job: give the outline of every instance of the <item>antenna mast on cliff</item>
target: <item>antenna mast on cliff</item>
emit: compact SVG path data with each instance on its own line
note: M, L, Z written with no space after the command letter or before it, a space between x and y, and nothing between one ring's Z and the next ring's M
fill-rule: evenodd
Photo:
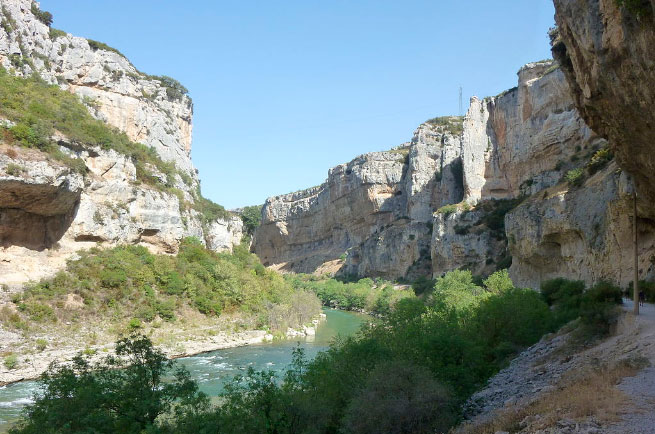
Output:
M459 91L459 115L460 117L463 116L463 111L462 94L462 88L460 84Z

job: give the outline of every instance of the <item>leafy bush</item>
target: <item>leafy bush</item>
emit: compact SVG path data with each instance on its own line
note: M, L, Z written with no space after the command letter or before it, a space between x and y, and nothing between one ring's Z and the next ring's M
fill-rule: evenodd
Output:
M604 148L597 151L591 158L587 166L588 171L592 175L606 166L613 158L613 154L609 148Z
M580 186L584 183L585 177L584 168L577 168L568 171L565 176L566 181L572 186Z
M247 233L252 236L254 233L257 227L259 227L261 223L262 213L262 206L248 206L243 208L240 215Z
M83 321L87 318L104 319L105 323L125 324L136 319L146 322L153 321L158 316L167 321L173 321L189 309L211 316L217 316L226 310L239 310L256 318L259 327L268 324L270 311L284 307L284 327L299 327L298 318L306 322L307 310L313 316L318 313L320 305L316 297L301 290L295 290L278 274L263 267L255 255L249 253L246 246L237 246L232 253L217 254L206 249L198 240L190 238L182 241L178 256L154 255L142 246L122 246L104 250L96 248L80 253L80 259L69 262L67 270L28 288L14 300L24 318L34 322L55 321L60 317L73 321ZM79 294L84 301L84 305L73 318L65 306L66 296L71 293ZM5 323L12 328L14 323L7 318Z
M421 276L415 280L412 284L412 288L415 294L420 295L432 291L434 287L436 280L428 278L424 276Z
M33 2L31 5L31 11L34 16L41 22L47 26L51 25L53 21L53 17L51 13L46 11L41 11L36 3Z
M607 282L600 282L586 291L583 281L572 281L560 278L542 282L541 290L543 299L552 306L555 323L559 326L577 318L581 318L581 323L586 329L582 331L588 335L606 335L617 317L617 311L616 306L622 303L622 294L619 288Z
M588 330L595 334L603 336L608 334L611 328L615 323L618 317L619 310L617 306L622 304L622 294L619 288L607 282L600 282L585 292L580 303L580 316L582 324L586 326Z
M4 358L3 362L5 367L10 370L16 369L18 366L18 359L17 355L12 353L4 357Z
M438 382L427 368L399 360L377 365L370 373L363 388L353 397L345 411L343 424L346 432L366 434L382 433L422 433L447 432L457 419L457 413L448 390Z
M512 281L507 270L503 269L492 274L487 279L483 281L484 286L486 290L492 293L499 294L507 291L513 288L514 286Z
M35 402L26 408L23 420L9 432L16 434L41 433L47 427L48 432L62 432L129 433L150 432L156 425L158 416L175 414L182 417L190 412L206 410L209 405L209 399L199 391L197 383L191 379L188 371L168 360L164 354L154 348L151 342L144 336L133 336L116 342L116 356L109 356L94 365L82 353L75 357L72 365L51 365L41 379L43 389L37 393Z

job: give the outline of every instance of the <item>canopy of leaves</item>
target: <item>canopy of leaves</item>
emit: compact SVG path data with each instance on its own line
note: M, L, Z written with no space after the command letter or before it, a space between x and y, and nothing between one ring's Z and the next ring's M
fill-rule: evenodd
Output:
M134 336L119 340L116 345L116 354L94 364L81 354L75 358L72 365L52 364L41 379L43 390L35 394L35 403L27 408L22 422L9 432L16 434L71 433L136 433L149 432L155 427L158 416L168 414L183 418L186 413L208 409L209 399L199 391L197 383L190 378L189 372L167 360L163 353L153 348L152 343L145 336Z

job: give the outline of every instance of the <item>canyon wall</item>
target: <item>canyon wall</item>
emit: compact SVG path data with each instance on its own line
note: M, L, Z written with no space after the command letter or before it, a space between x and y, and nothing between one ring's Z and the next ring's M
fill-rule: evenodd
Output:
M36 73L46 82L79 96L92 115L123 132L133 141L151 147L162 160L173 163L177 170L169 174L159 173L155 167L149 167L154 176L165 182L168 188L158 189L138 181L134 159L116 151L74 142L58 131L52 139L57 142L61 152L84 162L87 171L83 176L39 150L0 143L0 284L16 285L53 274L78 250L98 245L109 246L124 243L142 244L157 252L175 252L181 239L190 235L198 238L217 251L228 250L241 239L243 228L241 219L224 213L226 217L210 220L193 206L200 200L197 173L191 160L192 102L182 87L172 79L149 76L139 71L121 54L107 46L49 28L34 15L31 0L3 0L0 12L0 65L14 75L26 77ZM1 124L10 128L12 123L0 115Z
M626 6L620 7L616 0L555 0L557 28L551 34L553 55L562 65L576 105L589 125L599 134L607 138L620 166L634 178L639 195L639 210L643 217L655 218L655 144L655 90L652 85L655 80L655 0L646 0L626 2Z
M474 98L459 130L422 124L409 144L388 152L368 154L330 170L325 184L304 192L270 198L264 207L262 227L257 231L254 249L266 264L287 271L348 274L412 279L419 275L439 276L453 269L466 268L484 276L500 268L510 267L510 274L518 285L537 288L542 280L559 276L593 283L604 279L627 285L630 280L630 257L620 253L629 248L632 227L629 214L630 183L613 162L590 163L605 153L609 143L589 128L576 108L569 86L557 62L547 61L525 65L518 73L518 86L494 97ZM647 278L654 278L652 258L655 253L652 226L642 225L642 264ZM571 172L581 174L575 183L566 179Z
M298 272L336 272L348 274L396 277L414 273L421 269L429 269L429 252L432 212L441 205L461 200L461 169L459 158L460 138L450 130L457 129L461 121L456 118L442 119L443 126L433 122L423 124L415 131L412 141L389 151L366 154L329 170L327 181L319 186L299 192L269 198L264 205L262 225L256 231L253 248L264 264L282 270Z

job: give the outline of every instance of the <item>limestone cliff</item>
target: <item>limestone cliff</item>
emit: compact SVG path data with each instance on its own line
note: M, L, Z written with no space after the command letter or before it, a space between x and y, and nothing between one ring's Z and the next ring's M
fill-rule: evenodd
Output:
M118 51L100 43L52 29L40 21L32 12L32 0L3 0L1 12L3 25L0 29L0 64L7 70L14 69L16 74L26 76L36 72L49 83L56 84L79 95L97 117L126 133L131 140L153 147L164 160L173 162L196 181L197 175L190 158L193 108L190 98L181 92L177 94L165 78L149 76L139 71Z
M451 131L459 127L459 118L448 118L422 124L415 132L412 141L390 151L366 154L330 170L326 182L314 188L286 195L269 198L264 206L262 223L256 232L253 248L264 264L288 271L305 272L328 271L349 274L395 277L404 276L423 267L429 269L429 245L433 210L446 203L458 202L461 198L461 171L459 165L460 138Z
M135 161L130 157L109 149L75 142L57 131L52 138L62 154L82 160L88 172L80 174L40 150L0 143L0 284L18 284L55 273L77 250L101 244L139 243L159 252L175 252L181 239L188 236L198 237L215 251L229 249L242 238L242 221L234 216L208 219L195 204L201 200L196 170L190 159L192 116L192 102L173 79L148 76L140 72L121 54L99 43L51 29L36 17L31 0L3 0L1 9L0 44L0 65L17 76L28 76L37 73L46 81L78 96L93 116L122 131L134 142L140 142L154 149L162 160L174 163L176 170L167 174L159 172L156 167L148 167L154 177L163 181L167 187L158 189L139 181ZM0 119L3 126L11 126L11 121Z
M518 285L537 288L543 279L561 276L593 283L604 278L626 286L630 280L629 256L620 254L628 249L631 230L627 201L629 185L614 163L609 163L608 142L588 127L577 109L564 73L553 60L528 64L518 72L518 86L494 97L473 100L461 127L453 135L426 124L420 126L409 145L388 153L368 154L331 170L325 184L310 190L269 199L265 205L263 225L257 233L255 249L265 263L291 271L340 273L408 279L420 274L438 276L453 269L468 268L476 274L488 274L511 263L510 274ZM653 227L642 225L642 261L646 277L653 278L652 258L655 250ZM576 183L568 180L572 173L580 176Z
M652 85L655 81L655 1L649 0L620 2L613 0L555 0L557 29L551 33L553 54L560 62L570 85L576 105L590 126L599 134L608 139L620 166L634 177L640 198L640 213L649 218L655 218L655 153L653 149L655 141L655 89Z

